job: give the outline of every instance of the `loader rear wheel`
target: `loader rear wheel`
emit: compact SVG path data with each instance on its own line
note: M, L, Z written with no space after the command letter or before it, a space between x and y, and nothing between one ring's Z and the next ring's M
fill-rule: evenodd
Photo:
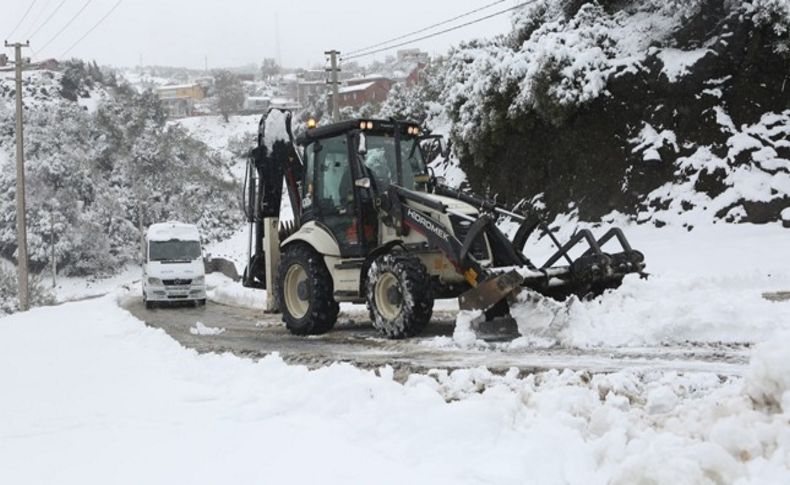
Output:
M375 328L385 336L392 339L398 339L415 336L421 332L430 321L434 302L430 278L424 265L415 257L401 253L385 254L378 258L371 267L367 276L367 303Z
M296 335L318 335L330 331L336 323L339 307L333 296L333 284L331 276L320 254L305 244L296 244L285 249L279 266L275 290L275 295L285 323L289 331Z

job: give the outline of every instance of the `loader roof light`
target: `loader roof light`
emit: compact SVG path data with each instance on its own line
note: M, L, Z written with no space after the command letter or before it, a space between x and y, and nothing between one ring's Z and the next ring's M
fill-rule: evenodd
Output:
M307 125L308 129L312 129L316 127L317 125L317 120L316 122L315 118L309 117L307 121Z
M373 129L373 123L372 121L368 121L366 124L366 128L370 130L371 129Z
M361 121L360 124L360 129L362 130L366 129L366 123L365 121Z

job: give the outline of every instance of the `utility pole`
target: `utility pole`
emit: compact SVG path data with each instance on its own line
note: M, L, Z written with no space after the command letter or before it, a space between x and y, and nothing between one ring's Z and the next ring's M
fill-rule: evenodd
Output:
M50 257L52 277L52 285L53 291L56 287L57 267L56 253L55 238L55 234L54 213L55 203L53 203L52 208L50 212L50 238L51 252Z
M17 231L18 287L19 309L26 312L29 308L29 290L26 222L24 160L23 133L22 73L24 62L22 58L21 49L29 46L29 40L25 43L10 43L5 40L5 48L13 47L15 51L16 97L16 207Z
M340 122L339 97L339 84L340 84L338 75L340 70L338 66L338 57L341 53L336 50L326 51L324 55L328 55L330 59L330 68L327 68L327 72L330 72L331 79L326 82L332 86L332 117L334 122Z
M282 61L280 41L279 18L279 13L275 11L275 51L276 61L278 66L282 67Z

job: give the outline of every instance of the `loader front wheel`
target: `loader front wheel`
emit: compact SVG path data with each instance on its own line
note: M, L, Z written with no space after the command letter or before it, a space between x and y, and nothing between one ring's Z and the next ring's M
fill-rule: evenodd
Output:
M430 278L423 264L415 257L399 253L385 254L378 258L371 267L367 276L367 303L375 328L385 336L392 339L412 337L420 333L430 321L434 302Z
M279 267L275 290L275 295L285 323L288 330L295 335L316 335L326 333L335 326L340 305L334 300L332 278L320 254L307 245L297 244L285 248Z

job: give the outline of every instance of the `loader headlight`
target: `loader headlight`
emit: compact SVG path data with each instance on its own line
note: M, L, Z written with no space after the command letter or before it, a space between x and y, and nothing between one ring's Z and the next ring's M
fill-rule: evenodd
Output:
M310 117L307 121L307 127L308 129L312 129L316 127L317 126L317 122L314 118Z
M149 277L147 281L149 285L156 286L163 286L163 283L161 279L153 277Z

